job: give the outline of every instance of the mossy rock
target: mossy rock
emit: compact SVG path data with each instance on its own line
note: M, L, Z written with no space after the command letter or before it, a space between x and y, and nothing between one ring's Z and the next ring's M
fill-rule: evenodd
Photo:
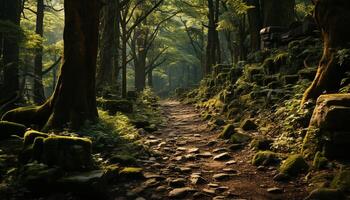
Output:
M246 119L241 123L240 128L241 128L245 131L247 131L256 130L258 127L252 119Z
M350 169L341 169L335 176L331 183L331 187L335 189L338 189L346 192L350 192Z
M131 179L143 179L144 177L143 173L143 169L142 168L132 167L126 167L120 171L119 174L122 178Z
M262 166L273 165L278 164L280 161L280 155L271 151L261 151L257 153L256 153L253 158L252 160L252 164L256 166L259 166L264 165Z
M314 190L304 199L307 200L345 200L346 198L344 194L344 193L339 190L335 189L323 188L319 188Z
M300 174L308 171L309 167L303 156L299 154L295 154L288 157L282 164L279 169L280 172L287 175L292 176L296 176Z
M126 166L126 165L130 166L131 165L135 165L136 163L136 159L133 155L125 154L121 154L117 155L113 155L109 160L110 163L116 163Z
M256 138L255 138L251 141L250 146L252 149L257 150L270 150L272 142L272 140L268 139L265 137L258 137Z
M226 122L224 122L226 121L220 118L216 118L218 119L215 119L213 123L217 126L221 126L225 125Z
M22 137L24 134L27 128L27 127L21 124L16 123L12 122L4 121L0 121L0 140L6 139L10 138L11 135L16 135Z
M329 163L327 158L323 156L321 152L317 152L314 158L313 163L313 167L318 170L323 169L325 169L327 167L328 163Z
M250 136L246 134L240 133L236 133L232 135L230 139L231 142L235 144L243 144L249 142L251 140L251 136Z
M235 133L235 129L234 125L230 124L229 124L225 126L219 137L223 139L230 139L233 134Z
M131 101L127 100L112 100L98 99L96 104L104 110L109 112L108 113L111 115L115 115L118 112L128 113L132 113L133 111L133 104Z

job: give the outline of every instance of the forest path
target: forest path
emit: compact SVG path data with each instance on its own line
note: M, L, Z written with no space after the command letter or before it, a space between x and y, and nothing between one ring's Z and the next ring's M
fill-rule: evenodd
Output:
M235 146L222 139L218 139L218 133L221 131L211 131L206 121L202 120L198 111L193 106L181 104L180 102L168 100L161 102L161 108L166 121L166 126L154 133L145 135L145 144L149 145L155 156L141 161L143 164L145 180L128 185L128 190L127 197L122 197L121 199L204 199L249 199L260 200L283 199L303 199L306 193L305 188L305 183L294 182L280 183L272 180L277 171L275 167L263 168L259 168L252 166L251 161L254 152L247 147L237 150Z

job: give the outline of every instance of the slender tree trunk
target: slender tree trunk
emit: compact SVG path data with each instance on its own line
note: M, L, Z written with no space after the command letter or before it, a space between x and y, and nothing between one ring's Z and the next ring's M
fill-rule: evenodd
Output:
M116 17L117 11L117 7L116 0L108 0L101 10L101 30L100 43L99 60L100 62L97 71L96 86L98 90L105 88L106 86L110 86L115 85L115 79L116 81L115 73L116 69L115 68L115 61L114 57L117 50L115 41L116 39L116 31L117 15Z
M35 108L21 108L8 112L3 116L2 120L12 121L25 124L36 124L45 130L52 129L61 129L66 127L77 129L87 121L96 122L98 115L96 105L95 85L96 65L96 61L98 45L98 31L100 2L97 0L91 0L87 1L83 0L64 0L65 14L64 43L64 59L61 67L57 85L53 94L43 105Z
M5 99L10 97L15 93L19 91L19 43L18 38L16 39L10 38L5 35L2 39L2 54L4 66L3 73L3 87L1 88L0 97L1 99ZM2 20L9 21L15 25L20 26L20 14L21 0L0 0L1 10L0 16Z
M35 74L34 81L33 90L34 98L34 102L37 104L41 104L45 101L46 97L45 98L44 88L42 80L43 62L42 64L43 56L43 44L41 44L36 50L36 52L34 60L34 76ZM41 37L43 37L44 29L43 30L44 16L44 8L45 10L44 4L44 0L38 0L37 3L36 24L36 34L37 34Z
M205 75L211 74L212 66L216 64L216 53L217 55L216 46L216 33L215 14L215 8L213 0L208 0L208 5L209 11L208 18L209 22L208 27L208 37L206 51L206 60L205 71L204 69Z
M121 18L120 11L121 11L120 4L120 0L116 0L116 25L115 42L116 48L114 58L115 71L115 75L116 79L118 79L120 71L120 41L121 37L120 22ZM116 81L117 83L117 80Z
M122 97L125 98L126 98L127 92L127 58L127 38L125 34L126 34L126 26L125 28L123 24L122 27L123 25L122 44L121 50L122 58Z
M260 49L260 31L262 27L261 16L260 5L260 1L258 0L247 0L247 4L250 6L254 6L254 8L249 9L247 13L248 17L249 26L250 38L250 42L251 51L255 52L256 51Z
M345 49L349 49L350 45L350 29L346 27L350 27L350 2L347 0L336 0L332 1L322 0L318 0L315 9L315 18L322 32L324 44L323 56L320 61L317 73L314 80L311 85L304 94L302 101L303 105L308 99L317 99L322 93L333 93L339 91L341 80L344 75L345 71L349 71L350 59L345 59L342 63L337 56L337 50Z

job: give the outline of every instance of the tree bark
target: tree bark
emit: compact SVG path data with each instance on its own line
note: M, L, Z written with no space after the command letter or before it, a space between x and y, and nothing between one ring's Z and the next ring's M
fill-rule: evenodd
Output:
M149 70L148 75L147 73L148 78L147 76L148 86L151 88L153 88L153 70Z
M263 15L264 23L263 22L264 27L273 26L280 26L289 27L289 26L293 21L294 23L295 15L295 0L284 0L283 3L279 0L262 0Z
M314 16L321 30L324 44L323 51L323 55L320 61L317 73L314 80L309 88L305 92L302 101L302 106L308 99L317 99L322 93L333 93L339 91L341 80L345 72L349 70L348 66L350 62L347 58L342 64L337 57L337 50L346 49L350 48L350 28L350 13L348 12L350 8L350 2L347 0L335 0L331 1L327 0L318 0L316 3Z
M253 51L254 52L259 50L260 48L260 31L262 27L261 16L260 5L260 1L258 0L247 0L247 5L252 6L254 6L254 8L249 9L247 12L249 25L250 39L251 44L250 42L251 51Z
M44 85L43 87L42 77L43 65L42 61L43 57L43 44L41 44L36 50L34 61L34 83L33 87L34 101L37 104L42 104L45 100ZM37 2L36 23L36 34L37 34L41 37L43 37L44 29L43 30L44 16L44 8L45 10L44 4L44 0L38 0Z
M3 73L3 87L1 88L0 97L1 99L5 99L11 97L15 93L19 91L19 74L18 76L19 68L19 37L16 37L17 39L10 38L6 36L2 38L2 54L4 66ZM21 0L0 0L1 10L0 14L1 20L8 21L18 26L20 26Z
M114 56L115 58L115 52L117 51L116 46L116 33L117 13L117 7L116 0L108 0L101 10L101 23L100 27L101 31L100 41L99 60L99 65L97 69L96 87L99 91L103 89L107 86L115 85L116 76L115 61Z
M204 73L207 75L211 73L212 67L212 66L216 64L217 57L216 59L217 52L216 49L217 36L216 38L217 33L215 21L216 21L215 16L215 6L213 0L208 0L208 10L209 8L208 19L209 22L208 27L208 34L206 52L206 61Z
M65 14L64 43L64 59L61 67L57 85L53 94L43 105L35 108L20 108L8 112L1 118L4 120L16 122L24 124L36 124L40 128L45 130L66 128L77 129L83 125L87 121L96 122L98 115L96 106L95 87L96 61L98 44L98 36L99 14L100 4L99 0L91 0L87 1L81 0L64 0Z

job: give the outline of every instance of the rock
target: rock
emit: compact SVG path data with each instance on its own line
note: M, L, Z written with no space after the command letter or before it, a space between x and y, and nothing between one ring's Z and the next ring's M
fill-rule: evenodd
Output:
M213 200L223 200L228 199L224 196L217 196L212 199Z
M212 151L214 153L221 153L226 152L229 150L226 148L217 148Z
M280 159L278 154L270 151L261 151L257 153L256 153L253 158L252 163L253 165L258 166L265 165L263 166L276 164L280 162Z
M30 131L25 134L25 138L24 143L26 146L21 156L21 160L36 160L45 164L49 166L58 166L62 168L67 171L91 170L93 167L93 162L91 152L91 140L84 138L64 136L50 135L34 131ZM24 158L28 151L31 151L30 155L32 156L31 159L24 159Z
M302 155L298 154L294 155L292 155L287 158L282 164L279 169L280 172L287 175L292 176L296 176L300 174L301 173L306 172L309 168L309 167Z
M264 137L258 137L256 138L255 138L251 141L250 146L252 149L257 150L270 150L272 142L272 140L270 140Z
M147 172L145 172L144 175L145 178L148 179L153 179L153 178L159 181L164 180L165 180L165 177L158 174Z
M188 173L192 171L192 169L188 167L180 167L179 170L180 171L184 173Z
M188 187L184 187L182 188L177 188L170 191L168 197L169 195L169 198L181 199L186 197L189 194L194 192L196 191L192 188Z
M191 175L190 179L191 183L195 185L200 185L208 183L206 182L208 181L199 175Z
M202 191L207 194L211 195L215 195L216 191L215 189L210 189L204 188Z
M241 128L245 131L247 131L256 130L258 127L254 122L252 119L246 119L241 123L240 128Z
M109 160L110 163L117 163L123 165L135 165L137 162L135 157L131 155L125 154L118 154L116 155L112 155L110 159Z
M235 132L235 127L231 124L229 124L225 126L223 131L221 133L219 137L223 139L230 139L231 137Z
M240 150L244 147L242 144L233 144L229 146L229 148L231 151L235 151Z
M159 186L160 182L158 181L156 180L158 179L153 178L151 179L146 180L143 184L144 187L148 188L152 187L156 187Z
M249 135L241 133L236 133L232 135L230 139L231 142L235 144L243 144L248 142L252 139L251 138Z
M26 130L27 129L25 125L20 124L12 122L2 121L0 121L0 140L6 139L10 138L11 135L16 135L22 137L23 137L24 134Z
M121 178L130 179L143 179L144 177L143 173L143 169L142 168L130 167L126 167L120 171L119 174Z
M226 173L235 174L239 173L236 171L238 170L236 170L232 168L224 168L222 171Z
M190 148L189 150L188 148L188 153L199 153L199 148Z
M215 125L217 126L221 126L225 125L225 121L224 120L219 118L220 119L216 119L214 122Z
M326 158L333 159L347 160L350 159L350 155L346 152L350 152L350 121L349 117L350 111L350 94L330 94L328 95L322 95L318 98L316 106L311 119L309 128L307 133L304 139L303 148L303 155L309 158L313 158L319 149L323 149L323 153Z
M230 154L226 152L227 153L222 153L217 155L213 157L213 160L220 161L227 160L231 158Z
M232 165L237 163L236 160L231 160L225 163L227 165Z
M208 186L212 188L216 188L220 186L219 185L215 183L209 183Z
M290 179L288 175L281 173L277 173L279 174L276 174L273 178L274 181L278 181L283 182L288 181Z
M339 190L335 189L321 188L319 188L314 190L304 199L307 200L345 200L347 199L344 194L344 193Z
M198 154L197 157L204 158L208 158L212 157L212 154L209 152L205 152Z
M284 190L280 188L276 187L271 187L273 188L268 188L267 191L269 193L276 194L280 194L284 192Z
M342 191L349 192L350 192L350 169L340 169L340 170L335 176L331 183L331 188L338 189Z
M168 183L170 187L179 188L184 187L187 181L185 180L187 179L182 178L179 178L175 179L170 179Z
M213 178L218 181L223 181L227 180L231 178L231 175L226 173L221 173L213 175Z
M128 113L132 113L133 111L133 105L131 101L125 100L111 100L101 99L97 99L97 106L102 108L103 110L108 111L108 112L110 115L114 115L118 112Z
M214 144L217 144L217 141L212 141L214 140L210 141L205 145L209 147L216 145Z

